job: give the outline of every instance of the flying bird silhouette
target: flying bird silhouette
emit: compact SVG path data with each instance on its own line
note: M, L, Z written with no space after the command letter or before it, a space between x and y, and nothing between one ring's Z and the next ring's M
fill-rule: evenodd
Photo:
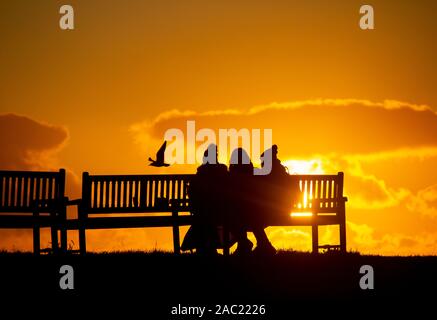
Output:
M162 167L167 167L170 165L164 162L164 158L166 146L166 141L164 141L164 142L156 154L156 160L153 160L150 156L148 160L152 163L149 164L149 166Z

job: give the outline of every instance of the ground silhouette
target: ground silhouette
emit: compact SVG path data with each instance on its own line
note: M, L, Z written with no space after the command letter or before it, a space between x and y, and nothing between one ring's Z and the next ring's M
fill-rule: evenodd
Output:
M433 291L437 284L437 257L398 257L368 256L355 253L342 254L332 253L316 255L305 253L281 251L268 259L259 259L253 256L228 256L204 257L191 254L176 255L160 252L150 253L138 252L90 254L86 256L73 255L61 256L48 255L36 257L29 253L0 253L0 281L3 293L7 292L10 297L19 296L23 300L28 298L48 301L54 296L71 305L77 299L86 301L94 307L97 300L118 301L114 306L122 307L121 301L132 303L132 307L144 308L144 314L157 313L165 318L171 306L179 304L193 305L238 304L254 303L268 305L269 315L276 318L284 312L292 313L305 312L316 306L326 314L345 312L344 306L357 306L363 310L376 306L396 306L394 310L414 309L420 302L421 310L434 305L427 302L434 299ZM75 271L75 289L70 292L59 289L59 267L65 264L71 264ZM375 290L362 290L359 286L359 268L366 263L375 269ZM133 301L142 301L138 305Z

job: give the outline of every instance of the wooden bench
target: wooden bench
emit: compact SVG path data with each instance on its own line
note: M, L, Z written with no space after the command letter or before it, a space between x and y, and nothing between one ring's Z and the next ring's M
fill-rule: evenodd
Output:
M193 217L189 215L179 215L180 212L190 212L190 205L188 195L188 186L192 175L91 175L85 171L82 178L82 198L78 203L78 222L69 222L69 229L79 229L79 243L81 255L86 252L86 229L95 229L131 228L150 227L173 227L174 249L176 253L180 252L179 226L192 224ZM107 216L116 214L119 216ZM141 216L137 214L148 214Z
M188 192L188 187L194 176L189 174L171 175L91 175L85 171L82 180L82 199L78 201L78 221L69 221L69 229L78 229L80 250L82 254L86 254L86 229L93 229L132 228L149 227L173 227L174 253L180 253L180 245L179 226L193 224L193 215L178 215L182 212L189 212L191 208ZM290 187L298 185L297 194L290 199L290 211L280 216L266 214L266 224L270 226L312 226L313 243L312 248L315 253L327 246L319 246L318 235L318 227L325 225L339 225L339 234L340 244L331 247L336 247L342 252L346 252L346 235L345 204L347 200L343 195L343 172L336 175L289 175ZM225 254L230 249L225 247Z
M336 249L341 252L346 252L346 211L345 206L348 198L343 195L344 177L343 171L335 175L291 175L292 183L298 186L298 193L291 206L291 214L283 219L279 219L275 222L273 221L268 225L275 226L282 226L286 225L293 226L312 226L312 249L313 253L319 252L319 249L329 250ZM327 225L339 225L339 245L319 245L318 234L318 227Z
M57 172L10 171L0 171L0 228L23 228L33 229L33 247L35 255L40 253L40 228L48 227L51 228L51 234L52 248L53 252L58 252L59 247L58 240L58 231L60 231L61 239L61 249L66 252L67 242L67 235L65 227L66 213L65 180L65 170L62 169Z

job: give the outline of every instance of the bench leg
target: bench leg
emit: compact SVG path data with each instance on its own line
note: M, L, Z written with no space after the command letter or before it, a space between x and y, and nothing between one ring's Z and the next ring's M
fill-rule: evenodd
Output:
M176 254L180 254L180 237L179 226L177 223L178 212L172 212L172 215L174 219L173 228L173 235L174 253Z
M66 253L67 251L67 231L65 227L64 226L60 229L61 247L61 251L62 253Z
M316 224L312 226L312 253L314 254L318 254L318 247L319 243L318 238L318 225Z
M339 227L340 237L340 252L345 253L346 253L346 223L344 222L342 223L341 223Z
M79 209L78 215L79 221L78 234L79 232L79 249L80 255L85 255L87 250L86 247L86 227L87 213Z
M179 237L180 237L179 231L179 227L178 226L174 226L173 229L173 234L174 246L174 250L175 254L180 254L180 241Z
M39 255L40 253L40 229L38 225L35 225L33 229L33 250L35 255Z
M52 226L51 229L51 233L52 249L53 253L58 253L59 246L58 245L58 228L54 226Z
M61 252L65 254L66 252L67 254L67 231L66 227L67 221L67 215L65 207L63 211L62 210L61 224L59 229L60 231L60 242Z
M39 215L39 214L36 210L33 214L34 219L35 219L33 227L33 251L35 255L39 255L40 253L40 227L38 219Z
M86 237L85 228L81 226L79 228L79 248L81 256L86 254Z

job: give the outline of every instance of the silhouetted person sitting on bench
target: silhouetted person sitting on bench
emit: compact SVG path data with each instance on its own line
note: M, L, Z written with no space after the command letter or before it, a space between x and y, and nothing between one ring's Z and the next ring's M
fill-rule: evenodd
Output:
M227 178L228 174L226 165L218 163L217 146L214 144L210 144L204 153L202 165L198 167L196 175L191 183L190 190L190 197L192 201L193 212L196 217L191 236L194 237L195 246L199 254L216 254L216 248L220 247L220 239L218 234L217 225L221 223L222 216L226 209L225 192ZM186 242L182 247L190 245Z
M261 155L261 171L269 174L261 176L260 183L262 183L262 187L258 187L255 197L263 199L260 203L254 219L258 223L258 227L263 225L267 214L271 220L277 219L281 220L290 213L292 200L297 194L298 186L293 185L294 180L291 180L286 168L277 157L278 149L277 145L273 145L272 147L264 151Z
M248 221L250 217L251 198L250 189L251 185L248 179L250 179L253 175L253 165L245 150L241 148L238 148L232 151L229 168L230 180L228 202L229 200L229 226L232 233L235 237L237 241L237 248L234 254L241 255L249 254L252 250L253 244L247 237L247 232L249 228Z
M263 253L274 254L276 251L268 239L264 230L265 226L260 222L259 215L259 211L263 207L259 205L259 200L256 195L263 186L259 184L259 177L254 177L253 172L254 167L250 159L245 150L241 148L237 148L232 152L229 170L230 174L230 187L231 193L230 198L230 215L229 222L231 227L231 231L238 241L238 245L235 254L240 255L244 255L251 252L253 244L247 237L247 231L252 231L257 241L256 253Z
M274 176L283 176L288 175L286 167L283 166L277 156L278 152L278 148L276 144L270 148L264 151L261 155L261 164L262 168L266 168L264 167L270 168L270 171L268 175L271 177Z

